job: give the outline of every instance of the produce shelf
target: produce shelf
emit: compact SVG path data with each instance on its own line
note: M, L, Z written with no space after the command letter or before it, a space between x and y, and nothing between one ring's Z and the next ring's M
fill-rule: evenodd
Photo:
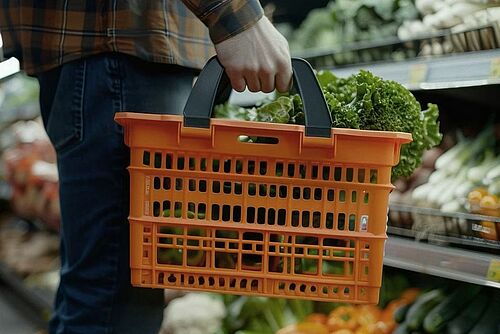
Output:
M475 220L480 221L485 220L497 223L500 223L500 217L496 217L477 214L466 213L458 212L444 212L438 209L431 208L425 207L421 207L398 204L391 204L390 209L395 211L416 213L435 216L444 217L455 218L469 220Z
M500 49L447 55L438 57L420 58L396 62L366 63L343 67L327 67L323 69L332 70L334 74L340 77L345 77L358 72L361 68L370 71L376 75L402 83L409 89L414 90L429 90L479 86L500 84Z
M385 253L384 264L388 266L465 282L498 288L500 288L500 276L497 270L500 263L500 256L479 252L440 246L416 241L395 236L389 236L386 244Z
M485 239L481 232L483 228L482 222L488 222L500 224L500 217L489 216L477 214L458 212L444 212L438 209L424 207L420 207L395 203L390 203L390 212L407 214L406 220L403 224L391 221L392 215L390 214L388 233L400 236L413 238L417 240L424 240L434 244L443 245L452 245L469 249L484 251L498 255L500 255L500 241L493 238ZM440 230L427 229L428 225L436 226L440 226ZM415 224L416 219L428 221L427 223L421 224Z
M474 249L474 248L479 249L489 250L500 251L500 242L496 241L491 241L473 237L468 238L447 236L436 234L428 233L426 239L429 243L443 246L454 245L463 246L463 248ZM387 230L388 234L412 238L416 238L418 233L412 230L407 229L398 227L388 226Z
M39 318L37 322L42 323L47 322L52 312L52 305L54 298L54 294L46 290L36 289L26 286L20 277L14 273L4 264L0 262L0 281L12 291L33 313L33 314Z

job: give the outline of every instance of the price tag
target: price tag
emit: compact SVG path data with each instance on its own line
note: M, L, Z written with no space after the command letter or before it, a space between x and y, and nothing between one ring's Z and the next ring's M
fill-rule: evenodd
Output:
M498 57L491 60L490 76L491 78L500 79L500 57Z
M415 64L409 67L409 83L412 84L418 84L425 81L427 78L428 72L428 68L427 64Z
M500 260L491 260L488 270L487 275L487 279L492 281L499 282L500 284Z

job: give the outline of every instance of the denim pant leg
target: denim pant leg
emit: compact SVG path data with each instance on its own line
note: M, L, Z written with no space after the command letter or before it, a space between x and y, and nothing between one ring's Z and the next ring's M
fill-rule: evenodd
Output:
M129 203L129 176L126 168L129 163L129 149L124 145L122 128L113 119L115 112L123 110L157 113L181 113L190 90L194 73L190 70L172 66L146 63L128 56L116 54L104 54L69 63L39 76L41 90L40 99L43 120L50 138L56 149L59 169L62 223L61 232L61 280L57 294L54 315L50 323L50 334L69 333L96 334L105 333L127 334L132 333L148 334L158 332L163 314L163 290L132 288L130 284L129 257L129 226L127 222Z

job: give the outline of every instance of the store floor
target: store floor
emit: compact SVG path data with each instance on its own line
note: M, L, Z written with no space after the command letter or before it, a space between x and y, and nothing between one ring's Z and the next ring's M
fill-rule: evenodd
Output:
M30 319L29 312L24 311L22 305L14 299L15 297L0 281L0 334L32 334L39 333L40 328L35 325Z

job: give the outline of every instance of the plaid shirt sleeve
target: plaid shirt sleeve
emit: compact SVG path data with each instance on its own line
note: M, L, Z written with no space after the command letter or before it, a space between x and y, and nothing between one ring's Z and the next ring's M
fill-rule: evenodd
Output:
M213 43L218 43L250 27L262 17L264 11L257 0L189 0L143 1L109 0L104 1L30 0L1 0L0 5L0 30L4 39L5 48L8 54L13 54L21 60L25 71L30 74L46 71L73 60L106 52L117 52L132 55L151 62L172 64L199 69L214 52Z
M17 37L14 33L6 31L8 26L13 26L14 24L18 24L18 22L13 22L13 17L8 14L8 9L4 8L0 8L0 32L2 35L1 37L3 41L3 52L5 57L9 57L18 55L18 51L19 47L18 44Z
M247 29L259 20L263 15L263 10L258 0L182 0L185 4L209 29L210 37L214 44L221 42Z

